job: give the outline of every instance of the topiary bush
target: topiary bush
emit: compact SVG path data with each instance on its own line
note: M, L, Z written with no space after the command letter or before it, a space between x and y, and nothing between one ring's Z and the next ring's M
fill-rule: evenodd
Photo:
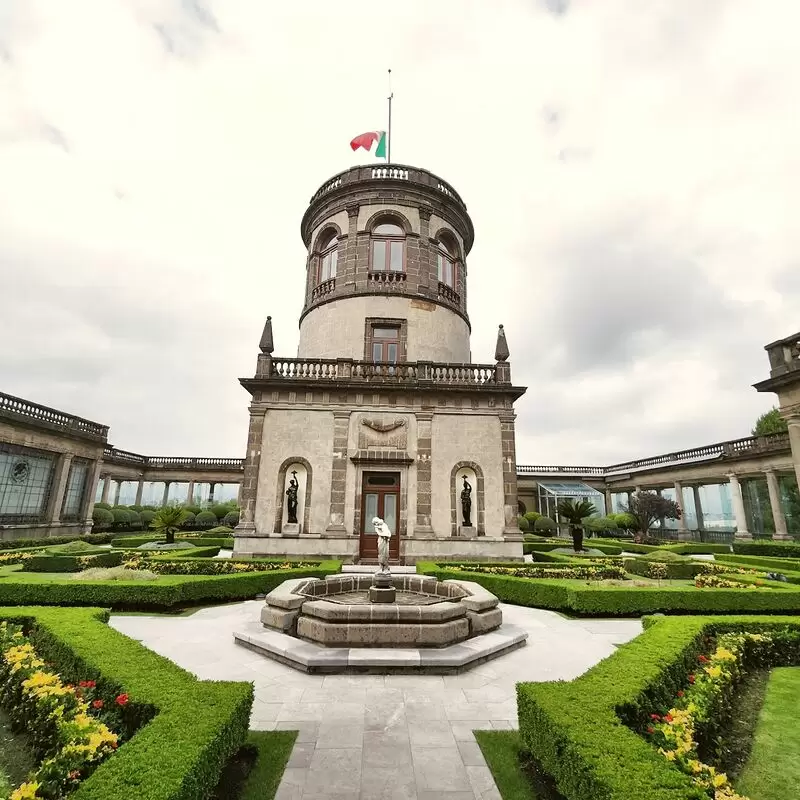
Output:
M196 517L196 513L184 509L186 516L184 521L181 526L184 529L190 529L194 526Z
M143 529L144 528L148 528L155 516L155 511L147 509L143 509L139 514Z
M183 506L184 510L191 513L195 516L203 510L201 507L195 504L188 504Z
M94 529L103 530L110 528L114 522L114 515L108 508L95 506L92 513L93 527Z
M529 530L529 521L523 516L518 516L518 526L521 531L526 532Z
M557 526L554 520L546 516L542 516L534 521L534 532L544 536L549 536L557 531Z
M133 504L133 505L128 506L129 510L139 513L143 510L143 506L137 504Z
M95 509L99 508L110 511L112 507L109 503L101 502L97 502L93 504Z
M203 529L209 528L217 525L217 516L211 511L201 511L195 518L195 527Z
M127 509L116 507L111 510L113 518L113 527L116 529L128 528L130 523L130 513Z
M223 520L227 513L231 510L229 506L225 504L215 504L209 509L215 516L219 520Z
M136 510L129 509L128 513L129 515L129 526L133 529L140 529L142 526L141 519L139 514Z
M240 517L239 511L230 511L222 518L223 525L232 528L236 527L238 525Z
M539 512L533 511L529 511L524 514L525 519L528 520L529 525L529 529L533 529L534 523L538 519L542 516Z

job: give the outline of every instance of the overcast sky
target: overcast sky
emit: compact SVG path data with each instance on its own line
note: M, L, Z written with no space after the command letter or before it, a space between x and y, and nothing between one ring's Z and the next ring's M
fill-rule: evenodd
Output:
M386 126L387 67L394 71L393 160L430 169L452 183L466 201L477 230L469 265L473 360L491 362L498 322L506 325L514 382L529 388L517 407L518 462L538 464L602 464L748 435L755 417L774 402L749 386L769 373L763 345L800 329L800 227L798 221L800 52L796 42L800 14L793 0L406 0L401 3L213 0L0 0L0 390L109 424L115 446L153 455L240 456L246 445L248 396L237 379L253 375L264 318L273 315L276 355L295 356L306 266L298 225L311 195L330 175L373 156L354 156L347 144L357 133Z

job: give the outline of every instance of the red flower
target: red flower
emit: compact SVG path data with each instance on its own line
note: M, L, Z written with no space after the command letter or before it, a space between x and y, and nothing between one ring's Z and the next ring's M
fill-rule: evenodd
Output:
M650 718L655 721L660 721L661 717L657 714L654 713L650 715Z
M104 701L102 699L98 699L93 701L92 706L97 709L101 709L104 705Z
M115 701L118 705L123 706L127 704L129 699L128 694L124 693L119 695L115 698Z
M694 684L695 680L695 678L694 674L690 674L688 677L688 680L690 684Z
M85 681L81 681L79 684L80 687L85 688L93 688L96 686L96 682L92 680L87 680Z
M668 713L669 714L665 715L664 720L668 722L672 722L673 720L673 719L672 715Z
M683 690L679 690L677 693L677 697L681 698L685 694Z
M80 771L78 770L74 770L70 772L68 776L70 780L78 780L80 777Z
M698 658L698 659L701 663L705 663L709 660L706 656L701 654Z
M652 726L648 726L646 730L646 731L648 734L652 734L656 731L655 730Z

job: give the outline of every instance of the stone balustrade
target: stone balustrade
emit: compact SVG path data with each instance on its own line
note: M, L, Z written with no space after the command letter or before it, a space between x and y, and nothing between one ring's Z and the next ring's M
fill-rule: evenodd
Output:
M312 300L317 300L328 295L334 291L336 286L336 277L323 281L313 288L312 293Z
M334 382L332 381L377 382L404 384L419 384L428 383L445 386L475 386L510 384L500 368L504 365L459 364L437 363L423 361L413 362L384 363L346 359L300 359L272 358L269 373L263 377L273 380Z
M35 421L64 432L77 434L90 438L106 440L108 432L108 427L86 419L72 415L10 395L0 393L0 414L13 418L23 418L27 421Z
M792 372L800 371L800 332L789 337L774 342L766 346L770 364L770 376L774 378Z
M227 470L239 472L243 469L243 458L183 457L158 457L146 456L117 449L113 447L107 447L104 452L104 463L125 466L135 466L147 469L178 470Z

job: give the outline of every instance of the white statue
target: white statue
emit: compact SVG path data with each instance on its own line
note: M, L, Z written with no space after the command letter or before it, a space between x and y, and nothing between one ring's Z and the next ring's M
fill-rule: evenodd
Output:
M389 572L389 543L392 533L385 521L378 517L374 517L372 521L376 533L378 537L378 560L381 572Z

